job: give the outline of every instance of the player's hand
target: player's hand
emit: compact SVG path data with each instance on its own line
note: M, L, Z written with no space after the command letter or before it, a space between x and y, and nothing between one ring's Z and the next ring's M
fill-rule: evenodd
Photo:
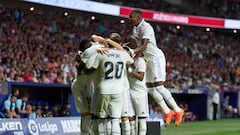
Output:
M109 48L98 48L96 51L101 54L108 54L109 50Z
M80 54L76 54L75 57L75 61L81 61L81 55Z

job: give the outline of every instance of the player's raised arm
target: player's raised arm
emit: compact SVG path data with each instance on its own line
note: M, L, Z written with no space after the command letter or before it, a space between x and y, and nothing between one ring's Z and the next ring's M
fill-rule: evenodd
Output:
M118 43L110 39L108 39L106 40L108 44L119 50L124 50L122 46Z
M97 42L103 45L107 46L107 42L106 39L100 36L94 35L93 36L92 34L91 39L93 42Z

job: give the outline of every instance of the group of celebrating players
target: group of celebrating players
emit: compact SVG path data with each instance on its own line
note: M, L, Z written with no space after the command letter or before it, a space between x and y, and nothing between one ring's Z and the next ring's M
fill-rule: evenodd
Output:
M72 90L77 110L81 113L81 135L87 135L91 134L96 135L146 135L147 131L146 121L148 117L148 93L161 108L164 115L165 123L166 128L171 122L174 116L175 118L175 125L177 126L182 122L182 118L184 114L183 110L178 106L168 89L164 88L164 83L166 80L166 62L164 54L157 46L154 30L151 25L142 18L142 14L140 10L132 10L129 16L129 20L133 28L130 42L127 44L122 44L122 40L120 35L116 33L112 33L109 38L105 39L103 37L92 35L90 39L86 39L82 40L79 46L79 51L75 58L75 64L77 71L77 76L72 85Z

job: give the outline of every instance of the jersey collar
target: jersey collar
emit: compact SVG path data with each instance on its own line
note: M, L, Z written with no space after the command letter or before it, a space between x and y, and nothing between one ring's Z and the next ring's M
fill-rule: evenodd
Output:
M136 28L138 28L143 24L144 20L143 18L142 20Z

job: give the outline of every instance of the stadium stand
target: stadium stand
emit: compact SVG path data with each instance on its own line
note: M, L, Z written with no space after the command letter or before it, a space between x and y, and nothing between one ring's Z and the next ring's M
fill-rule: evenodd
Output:
M77 46L81 38L87 37L93 33L107 36L111 32L119 32L125 41L130 37L126 36L129 31L127 24L121 24L121 27L114 22L109 21L102 18L97 18L96 20L92 20L86 16L81 16L77 18L69 17L65 17L60 13L50 13L45 11L37 10L32 12L21 9L11 9L2 7L1 20L5 20L1 25L1 52L0 75L1 81L35 82L48 83L56 83L69 84L74 76L71 66L71 61L73 53L77 50ZM166 55L168 63L168 86L171 87L181 88L200 86L204 85L209 78L213 83L220 85L238 85L240 82L239 72L240 64L238 63L239 57L239 49L238 51L239 38L222 34L222 32L215 32L213 31L207 32L203 29L182 26L180 30L176 29L174 25L170 25L155 23L154 26L159 47L163 49ZM94 28L89 30L89 27Z
M127 0L118 1L110 0L91 0L94 1L101 2L120 5L125 6L139 8L152 10L166 12L182 14L194 15L207 16L224 18L239 19L240 17L240 11L239 13L240 7L240 1L238 0L198 0L194 1L190 0L180 0L182 1L175 0L177 1L169 0L140 0L142 1L136 0L129 1Z

